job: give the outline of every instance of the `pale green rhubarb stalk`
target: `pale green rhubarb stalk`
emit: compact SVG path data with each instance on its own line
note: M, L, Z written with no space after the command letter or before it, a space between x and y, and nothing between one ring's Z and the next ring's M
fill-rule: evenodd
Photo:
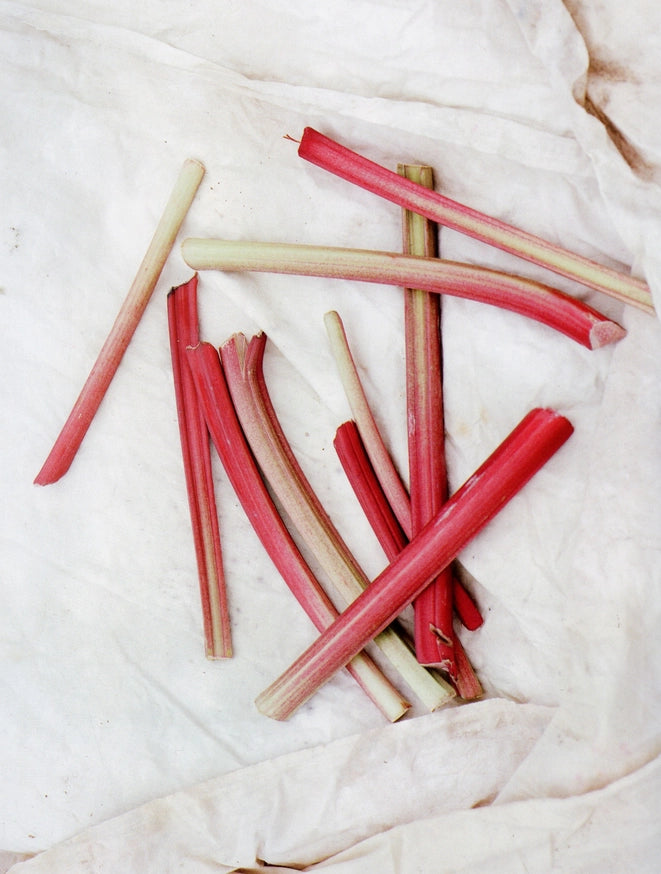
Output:
M342 319L336 311L330 311L323 316L331 350L351 412L367 452L387 499L406 535L410 538L412 529L411 518L411 507L408 493L397 471L380 432L359 375Z
M354 600L369 584L369 580L358 564L316 495L298 462L284 433L272 404L264 378L263 364L266 336L262 333L249 341L242 335L235 335L221 347L221 358L234 406L247 439L264 476L290 521L327 576L335 592L345 605ZM381 630L375 642L402 678L428 709L435 710L455 695L454 689L439 677L435 677L418 663L408 644L392 627Z
M594 349L621 339L626 333L623 328L578 300L538 282L487 268L442 260L389 252L293 244L189 238L182 243L182 254L187 264L194 270L215 269L227 271L254 271L345 279L414 288L476 300L525 315L558 330L586 347Z
M188 159L183 165L141 264L108 336L70 413L45 462L34 481L37 485L46 485L57 481L67 472L98 409L144 312L205 172L203 165L198 160Z
M208 431L185 355L186 348L199 344L197 302L197 274L189 282L171 290L167 299L168 323L176 403L186 484L196 557L202 608L206 656L211 659L227 658L232 656L231 632L212 468Z
M304 131L298 150L299 155L306 160L360 187L440 224L461 232L651 313L654 309L650 288L644 281L602 265L518 228L459 203L435 191L431 191L413 181L404 179L394 172L358 154L307 126Z
M440 333L441 297L419 289L406 288L404 292L407 437L409 464L409 490L411 506L411 533L414 537L438 511L447 498L447 473L445 464L441 337ZM415 653L421 664L436 666L446 671L454 681L458 677L454 649L452 568L449 567L416 597L413 603ZM406 209L402 212L403 253L428 257L437 257L436 226L428 219ZM433 170L427 166L399 164L397 174L429 189L434 189Z
M389 562L393 562L409 541L398 522L388 502L363 444L356 423L349 420L338 427L334 440L334 445L343 468L361 506ZM464 650L460 638L454 634L454 654L456 666L456 676L452 679L458 695L465 700L474 699L481 696L483 691ZM482 625L483 619L475 603L453 573L452 579L454 608L461 623L469 630L475 630Z
M431 580L435 578L554 454L568 439L573 429L568 420L552 410L537 409L530 412L491 456L446 503L438 514L379 576L297 660L256 699L258 710L273 718L286 719L399 614Z
M218 352L211 344L202 343L186 352L196 390L212 439L228 478L252 526L279 573L317 629L321 631L331 625L339 614L308 566L290 534L268 491L238 420L227 385ZM345 665L350 674L390 721L395 721L406 713L410 705L365 652L359 652Z

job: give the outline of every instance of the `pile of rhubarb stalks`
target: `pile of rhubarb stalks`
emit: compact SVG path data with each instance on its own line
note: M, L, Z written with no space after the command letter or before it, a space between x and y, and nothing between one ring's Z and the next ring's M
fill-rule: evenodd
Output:
M345 668L389 721L400 719L411 707L411 694L432 711L456 697L471 701L483 691L455 628L477 629L483 622L478 606L455 574L455 561L463 548L564 444L574 429L565 417L550 409L532 409L457 492L449 496L445 461L440 328L440 295L449 294L501 307L537 320L592 350L617 341L626 333L619 325L572 297L542 283L491 269L443 260L437 249L439 226L450 227L653 314L650 290L643 281L603 266L447 198L434 190L432 167L402 164L394 171L381 166L308 127L297 147L302 158L399 206L402 214L402 253L271 243L190 238L182 242L182 257L195 274L167 295L167 312L177 414L201 596L206 656L215 660L232 656L230 619L212 471L212 445L242 506L279 573L319 633L312 645L255 700L260 712L277 719L286 719L338 671ZM328 339L353 417L337 429L334 442L338 458L388 562L384 570L370 582L309 484L282 429L265 380L263 363L268 341L263 333L250 338L235 333L218 348L200 338L197 300L199 272L207 270L256 271L340 278L403 288L409 489L393 464L369 406L340 315L330 311L325 318ZM138 272L98 358L35 483L45 485L61 478L70 467L154 290L205 172L200 161L186 160ZM303 547L312 553L330 586L324 588L302 555ZM398 618L413 604L413 632L410 637Z

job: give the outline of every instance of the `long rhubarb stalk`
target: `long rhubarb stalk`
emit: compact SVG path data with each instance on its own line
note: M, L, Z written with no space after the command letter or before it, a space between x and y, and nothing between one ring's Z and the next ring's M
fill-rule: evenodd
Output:
M403 551L309 648L280 677L258 696L256 703L261 712L276 719L286 719L358 651L407 606L420 591L451 562L466 545L562 446L574 430L569 421L552 410L536 409L527 415L504 442L448 501L437 515Z
M146 253L108 336L70 413L45 462L34 481L37 485L46 485L55 482L67 472L98 409L144 312L205 172L203 165L198 160L188 159L184 163Z
M208 343L203 343L187 351L187 358L212 439L229 480L256 533L281 576L319 632L329 626L338 616L337 611L309 568L284 523L265 485L235 413L217 350ZM365 692L390 721L395 721L405 714L410 706L367 654L360 652L347 664L347 669Z
M409 490L411 506L411 532L414 537L438 511L447 498L447 475L445 463L440 324L440 296L416 288L406 288L404 294L407 427L407 438L409 461ZM414 615L414 635L416 656L422 664L439 666L456 679L457 671L454 651L452 567L449 567L417 596L413 603ZM403 252L407 254L437 258L436 227L429 219L405 209L402 213ZM429 189L433 189L433 172L431 167L399 164L397 174Z
M235 335L221 347L221 358L235 409L252 450L265 477L289 519L328 577L335 591L345 605L351 602L369 585L369 581L321 504L294 455L274 410L264 378L263 364L266 336L262 333L248 342L243 335ZM383 630L375 642L397 671L428 709L433 710L443 705L454 695L454 691L445 681L434 677L419 664L409 646L391 627Z
M304 131L298 150L299 155L306 160L348 181L433 221L461 232L651 313L654 309L650 289L644 281L604 266L511 225L454 201L438 192L428 190L415 182L402 178L396 173L354 152L308 126Z
M362 384L341 317L336 311L330 311L323 316L331 349L351 412L367 452L386 497L407 537L411 537L411 507L408 495L381 435Z
M539 282L486 268L438 259L411 256L395 253L308 245L188 238L181 244L184 261L194 270L217 269L228 271L251 271L337 278L409 287L466 298L501 307L532 318L557 330L585 346L594 349L621 339L626 333L623 328L578 300Z
M197 305L197 274L190 281L172 290L167 297L168 323L176 402L184 468L197 565L202 609L206 656L211 659L227 658L232 656L231 632L214 485L208 431L185 355L185 348L199 344Z

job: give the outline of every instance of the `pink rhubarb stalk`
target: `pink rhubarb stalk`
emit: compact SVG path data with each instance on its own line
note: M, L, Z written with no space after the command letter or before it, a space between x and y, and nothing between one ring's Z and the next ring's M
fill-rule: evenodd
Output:
M218 269L228 271L252 271L336 278L409 287L466 298L501 307L532 318L557 330L585 346L594 349L621 339L626 333L623 328L578 300L538 282L487 268L442 260L387 252L307 245L189 238L182 243L182 253L185 261L193 270Z
M277 719L286 719L357 652L409 604L422 589L447 566L467 544L561 447L574 430L568 420L551 410L537 409L528 414L503 443L448 501L437 515L403 551L309 648L269 687L257 699L256 704L263 713Z
M144 312L204 174L204 167L198 160L188 159L184 163L146 253L109 334L71 411L45 462L34 481L38 486L55 482L67 472L98 409Z
M489 244L651 313L654 309L649 287L644 281L607 267L457 202L437 192L429 190L354 152L311 128L306 127L297 152L304 159L358 186L442 225L449 227Z
M267 336L260 334L249 341L242 335L235 335L221 347L221 358L233 403L244 432L264 476L290 521L327 576L344 606L356 598L370 583L317 497L293 453L277 417L269 396L263 372L263 358ZM454 690L442 680L434 677L418 663L411 649L393 628L389 627L377 636L375 643L413 691L431 711L446 703L454 694Z
M441 297L419 289L407 288L404 293L407 424L407 435L409 462L409 488L411 507L411 533L414 537L438 511L447 498L447 474L445 462L445 448L440 321ZM450 566L417 596L413 603L414 613L414 635L416 656L422 664L439 666L455 680L457 675L454 647L453 612L453 572ZM426 218L408 210L403 210L402 219L403 251L408 254L437 258L436 226ZM399 164L398 174L429 189L433 189L433 172L431 167Z
M212 659L229 658L232 654L230 622L224 574L208 432L186 359L186 348L199 344L197 306L197 274L189 282L174 289L168 294L167 307L171 354L180 437L191 521L195 548L202 608L206 656Z
M187 358L201 405L215 446L229 480L256 533L281 576L318 630L326 629L338 616L337 611L307 565L274 504L261 475L238 420L229 392L217 350L209 344L203 343L187 351ZM367 654L360 652L347 665L347 669L365 692L391 722L405 715L410 706Z
M408 494L397 471L379 430L361 381L349 344L345 329L341 318L337 312L331 311L325 314L324 319L331 349L352 414L364 445L387 499L406 535L410 538L411 530L411 508Z

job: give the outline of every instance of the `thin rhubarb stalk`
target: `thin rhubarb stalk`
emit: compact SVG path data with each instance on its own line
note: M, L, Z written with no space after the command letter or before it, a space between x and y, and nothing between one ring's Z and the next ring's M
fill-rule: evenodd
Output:
M229 480L256 533L281 576L317 629L321 632L339 616L337 611L307 565L274 504L260 473L235 413L217 350L208 343L203 343L187 350L187 358L198 395L212 439ZM405 714L410 705L365 652L358 652L346 666L350 674L390 721L395 721Z
M236 412L259 466L287 516L328 577L336 593L345 605L351 602L369 585L369 581L321 504L295 457L277 417L268 393L263 371L263 360L266 338L262 333L248 342L243 335L235 335L221 347L221 359ZM452 687L440 678L436 678L420 665L406 642L392 628L382 629L375 642L400 675L428 709L433 710L445 704L454 694Z
M644 281L602 265L518 228L459 203L439 193L428 189L354 152L311 128L306 127L297 152L304 159L360 187L440 224L454 229L571 279L649 312L655 312L649 286Z
M37 485L46 485L55 482L67 472L98 409L144 312L204 174L204 166L197 160L187 159L183 165L148 248L132 284L88 377L71 411L45 462L34 481Z
M182 243L182 254L187 264L195 270L214 269L229 271L256 271L347 279L414 288L466 298L501 307L532 318L557 330L585 346L594 349L621 339L626 333L623 328L578 300L539 282L486 268L438 259L404 255L397 253L309 245L189 238Z
M354 421L350 420L338 426L334 440L334 445L338 457L357 499L389 562L391 563L409 541L395 516L378 479ZM453 574L453 604L458 617L463 625L469 630L475 630L483 624L483 618L475 602L460 581Z
M407 537L411 536L411 508L408 495L381 435L362 384L341 317L336 311L330 311L323 316L332 352L353 417L365 447L387 499Z
M407 426L407 437L409 461L409 489L411 505L411 532L414 537L438 511L447 498L447 474L445 462L445 449L440 322L441 314L441 297L419 289L406 288L404 293ZM413 601L415 654L422 664L439 666L456 681L457 671L454 649L452 568L450 566ZM407 254L437 258L436 225L423 216L404 208L402 212L403 252ZM397 174L429 189L434 187L432 167L400 164Z
M438 514L402 552L306 651L256 699L258 710L273 718L286 719L340 669L345 663L409 604L421 590L449 564L468 543L562 446L574 430L569 421L552 410L537 409L530 412L487 460L446 503Z
M232 654L231 632L210 451L209 435L185 356L186 347L199 343L197 316L197 274L190 281L172 290L167 297L168 323L176 402L184 469L197 564L202 609L206 656L211 659L229 658Z

